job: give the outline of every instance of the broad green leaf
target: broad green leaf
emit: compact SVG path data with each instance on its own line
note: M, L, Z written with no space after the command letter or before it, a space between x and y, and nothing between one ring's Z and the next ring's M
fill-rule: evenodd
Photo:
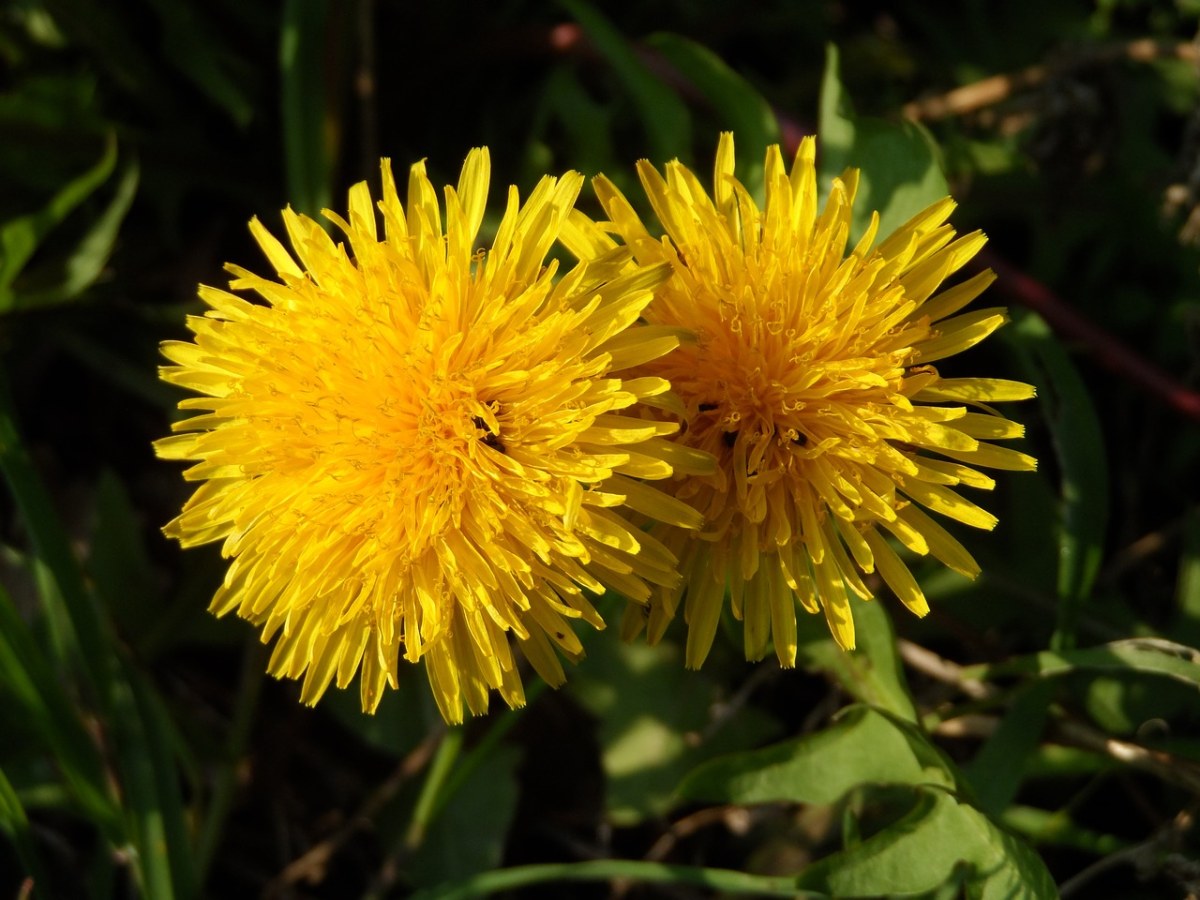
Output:
M516 809L517 793L515 774L521 752L515 747L501 745L493 748L458 791L454 793L429 826L419 847L407 861L407 870L417 886L428 886L496 868L501 862L507 833Z
M40 211L0 224L0 314L14 308L16 298L12 290L13 283L49 232L109 178L114 168L117 156L116 139L110 135L106 142L103 154L95 165L63 186Z
M859 701L879 707L910 722L917 722L917 715L895 647L895 637L888 613L880 599L868 602L854 603L852 608L858 647L853 651L843 651L830 636L821 616L801 615L798 623L799 645L798 658L800 663L832 674L847 691Z
M1016 897L1049 900L1058 896L1055 884L1039 857L1020 840L999 828L973 807L959 802L954 796L938 788L916 788L916 803L907 815L852 848L822 859L807 868L799 879L801 885L840 897L879 897L930 892L962 874L966 896L983 900L1009 900Z
M593 5L585 0L559 0L560 4L579 22L598 51L607 61L628 91L637 109L646 134L653 160L657 164L679 157L688 158L691 145L691 118L686 106L674 91L659 81L640 59L623 34Z
M1101 562L1108 519L1108 471L1103 433L1089 392L1078 370L1044 321L1034 313L1020 313L1010 342L1026 370L1026 378L1038 387L1038 405L1050 429L1062 479L1062 489L1058 579L1059 615L1052 647L1067 650L1076 644L1076 623L1080 609L1090 594Z
M711 104L723 129L732 130L735 135L737 150L736 174L750 192L762 199L764 155L766 148L780 140L778 121L769 103L751 84L708 48L680 35L660 32L647 39L646 44L661 53Z
M1025 773L1026 760L1039 744L1054 691L1053 682L1039 681L1017 690L1013 704L1002 719L996 731L985 741L976 757L964 769L964 773L971 784L979 807L988 815L997 816L1011 803L1016 794Z
M1134 638L1088 648L1057 651L1047 651L999 663L966 667L961 674L964 679L987 680L1015 675L1032 675L1047 677L1078 671L1137 673L1167 677L1200 688L1200 650L1160 639Z
M839 80L837 47L829 44L820 100L820 126L819 182L823 190L847 168L858 168L861 174L852 217L851 242L863 233L874 210L880 214L879 237L884 238L918 212L947 196L949 191L938 160L937 148L929 134L918 124L907 121L896 123L854 115L851 103Z
M953 789L956 780L950 765L917 729L868 706L849 707L828 729L802 738L781 742L764 748L720 757L697 768L680 784L679 793L688 799L719 803L802 802L816 804L832 804L859 786L877 784L931 784Z
M328 5L327 0L284 0L280 42L281 89L285 163L289 202L297 211L313 217L330 204L331 153L327 143L325 87L328 81L324 66Z
M1200 506L1193 506L1185 515L1183 533L1183 544L1176 591L1176 602L1178 613L1178 624L1172 634L1187 643L1200 644Z
M684 670L679 646L665 642L654 647L599 639L589 642L587 660L572 675L567 687L597 719L610 818L620 824L633 824L646 817L665 814L678 801L674 791L681 778L702 761L720 753L756 745L775 733L776 723L751 708L743 708L729 725L709 734L714 703L722 696L709 673Z
M1074 703L1082 707L1095 724L1108 734L1132 737L1161 749L1161 739L1174 729L1173 723L1189 721L1197 705L1197 684L1158 677L1148 677L1132 668L1124 671L1083 670L1066 674L1063 686L1069 691ZM1156 721L1163 726L1162 732L1152 725L1149 731L1143 732L1143 727Z

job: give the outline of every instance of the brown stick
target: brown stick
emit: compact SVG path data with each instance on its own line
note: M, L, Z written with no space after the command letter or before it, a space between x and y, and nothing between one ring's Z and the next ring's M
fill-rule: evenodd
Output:
M1109 63L1124 59L1139 62L1149 62L1159 59L1174 58L1200 64L1200 47L1193 43L1141 39L1129 42L1099 45L1052 63L1033 65L1014 73L994 75L936 96L910 102L903 107L904 116L916 120L938 120L975 111L1002 101L1016 93L1036 86L1051 77L1097 64Z
M392 773L363 803L353 816L344 822L334 834L318 843L287 865L268 886L264 896L275 896L288 886L303 881L309 884L316 884L322 881L332 859L341 848L361 830L370 827L382 808L393 798L401 786L426 765L444 734L444 728L438 728L428 736L398 764Z

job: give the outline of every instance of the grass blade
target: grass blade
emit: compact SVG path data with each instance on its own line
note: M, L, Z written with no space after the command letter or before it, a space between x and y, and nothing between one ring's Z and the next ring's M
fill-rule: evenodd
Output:
M45 871L35 846L28 819L19 798L5 774L0 767L0 832L4 833L13 844L25 875L32 883L32 890L29 896L36 898L50 898L50 883L45 875Z
M289 201L297 211L314 216L330 204L330 163L326 142L326 80L322 57L328 11L327 0L285 0L280 40L280 59L285 163Z
M101 757L49 663L39 649L33 634L17 612L8 595L0 587L0 675L3 679L6 696L15 703L27 727L39 735L55 761L80 809L111 843L118 846L125 841L124 828L117 808L107 790L108 781Z
M1029 378L1038 388L1039 406L1050 429L1062 477L1060 530L1059 534L1058 619L1051 646L1055 649L1068 649L1075 646L1078 615L1091 591L1102 560L1109 512L1108 491L1108 470L1104 438L1092 399L1077 369L1042 318L1027 312L1019 317L1010 345L1017 351Z
M0 314L16 306L16 298L11 286L48 233L102 184L107 180L115 167L117 152L115 137L110 134L106 142L104 153L95 165L63 186L42 209L0 225Z
M70 645L77 649L87 680L102 709L106 712L114 674L113 644L107 626L86 588L81 570L59 521L50 498L21 443L7 386L0 373L0 473L8 484L24 521L43 575L50 589L43 592L43 601L48 605L60 603L71 628Z

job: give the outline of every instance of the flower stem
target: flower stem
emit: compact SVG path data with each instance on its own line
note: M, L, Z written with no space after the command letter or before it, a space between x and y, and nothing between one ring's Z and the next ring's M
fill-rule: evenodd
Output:
M816 900L827 895L798 889L796 876L764 876L730 870L666 864L639 860L589 860L571 863L541 864L520 866L484 872L451 884L442 884L415 894L412 900L467 900L526 885L560 881L608 881L626 879L646 883L691 885L728 893Z

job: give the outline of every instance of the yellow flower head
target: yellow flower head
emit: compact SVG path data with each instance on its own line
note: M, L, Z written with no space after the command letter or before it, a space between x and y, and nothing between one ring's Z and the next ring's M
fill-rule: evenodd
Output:
M554 645L570 659L582 654L570 620L604 626L580 588L599 593L608 588L645 603L651 589L679 583L675 560L665 547L622 519L620 505L690 528L702 522L693 509L633 479L669 477L672 459L695 460L697 455L664 440L678 425L621 412L665 393L668 383L656 376L623 378L617 373L672 349L669 341L647 340L636 323L668 268L630 269L626 252L578 265L562 279L544 259L567 222L583 180L577 173L543 179L523 205L512 187L493 244L486 252L474 244L484 216L490 168L487 150L474 150L466 159L457 189L446 187L444 213L422 163L411 168L405 207L384 160L381 235L366 184L350 189L348 222L327 211L349 244L336 243L310 218L284 211L291 253L255 219L250 228L278 276L273 280L230 265L232 291L254 290L263 303L204 286L199 294L211 309L189 321L195 342L166 342L163 379L200 394L179 404L202 413L175 426L182 433L156 442L159 457L195 461L184 477L203 482L165 532L187 546L220 540L231 563L210 608L219 615L234 611L262 628L263 641L279 635L269 666L275 676L304 677L302 700L315 704L332 679L343 688L360 668L363 709L375 709L385 684L396 685L399 655L425 665L440 710L449 722L486 710L491 688L514 707L524 700L511 640L545 680L557 686L565 678Z
M670 264L673 274L645 314L651 333L688 329L696 339L638 369L641 375L669 379L687 424L677 441L718 457L716 472L675 479L670 489L705 514L705 527L698 535L676 532L665 541L681 558L683 584L663 589L648 611L628 609L623 629L628 637L647 626L650 640L659 639L684 595L688 666L699 666L708 653L728 588L733 614L743 620L746 656L760 659L773 641L781 664L794 665L797 647L794 597L809 612L823 610L836 641L846 649L855 646L850 596L873 597L860 573L877 573L911 611L923 616L929 608L920 588L886 537L972 578L979 570L973 558L926 510L978 527L992 529L997 519L960 494L959 487L991 489L995 483L975 467L1033 470L1033 458L983 441L1019 437L1023 429L981 404L1032 397L1031 386L992 378L942 378L932 363L977 344L1007 320L1002 308L959 313L994 279L987 271L938 292L943 281L982 248L986 238L979 231L959 237L946 221L955 204L949 198L937 202L876 245L877 214L858 245L845 253L858 174L855 169L834 180L824 210L818 210L814 141L804 140L789 174L777 146L766 152L764 210L735 178L733 136L720 138L711 198L694 174L678 162L667 164L665 178L644 160L637 171L667 237L653 238L623 195L601 175L594 186L614 229L642 265ZM582 258L606 252L612 241L595 225L570 242Z

